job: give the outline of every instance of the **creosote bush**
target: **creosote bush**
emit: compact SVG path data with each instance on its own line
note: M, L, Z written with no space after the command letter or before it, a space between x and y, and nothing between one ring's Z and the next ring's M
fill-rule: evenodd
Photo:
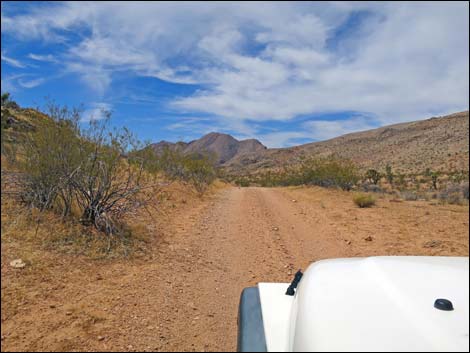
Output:
M371 195L365 194L358 194L353 197L353 199L354 203L361 208L367 208L372 206L375 205L376 201L375 197Z
M80 110L49 104L48 112L52 120L30 134L24 145L24 156L21 166L26 178L26 182L23 194L24 200L40 210L52 209L66 217L75 216L84 224L91 225L109 235L123 234L124 230L122 219L125 215L140 207L145 206L151 196L158 192L158 185L151 182L144 171L145 159L130 153L142 147L127 129L112 130L108 127L109 113L103 112L108 118L98 121L91 121L85 129L80 125ZM153 192L143 193L150 188Z
M177 180L192 185L199 195L202 195L217 177L217 171L214 156L207 154L196 154L198 153L186 154L178 147L174 148L165 147L158 155L153 151L151 146L139 151L135 154L146 161L144 165L145 169L153 173L160 172L164 174L171 180Z
M313 185L327 187L337 187L349 191L356 185L360 178L357 167L351 161L342 159L335 157L329 157L327 158L305 158L298 165L290 167L285 167L284 169L276 171L268 171L248 176L234 178L235 184L240 186L257 185L265 187L307 185Z

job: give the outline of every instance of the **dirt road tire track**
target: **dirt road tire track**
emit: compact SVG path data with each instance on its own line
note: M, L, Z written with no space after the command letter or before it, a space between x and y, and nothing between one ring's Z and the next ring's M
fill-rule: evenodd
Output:
M201 202L182 203L172 216L161 217L158 224L148 223L158 234L151 254L146 259L98 263L79 257L48 253L48 271L35 276L33 267L22 273L9 269L8 262L17 250L2 242L2 351L26 350L171 351L234 351L236 347L238 301L242 289L260 282L289 282L298 268L305 269L311 262L326 258L381 255L468 255L468 206L432 206L424 202L410 202L396 203L384 198L372 209L360 209L354 206L349 193L318 188L248 188L226 187ZM22 284L19 288L24 299L17 306L5 307L4 294L9 281ZM427 243L436 239L438 246L426 247Z

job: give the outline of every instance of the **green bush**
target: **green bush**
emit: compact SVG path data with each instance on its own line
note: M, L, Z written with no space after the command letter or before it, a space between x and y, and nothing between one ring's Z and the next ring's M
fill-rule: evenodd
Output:
M216 172L215 168L213 164L208 157L200 156L194 156L189 156L184 159L183 168L184 172L183 176L183 180L189 181L193 186L199 194L203 194L207 189L210 184L215 180L216 176Z
M326 187L340 187L341 189L349 191L359 180L359 174L356 166L351 161L339 159L334 157L318 159L312 158L304 160L300 168L300 177L296 179L305 184L316 185Z
M144 205L146 201L142 192L146 188L155 188L144 177L145 160L140 156L136 157L132 153L125 159L126 154L141 146L128 130L109 130L108 119L101 121L92 121L87 128L80 128L80 110L50 105L49 115L52 119L39 129L29 134L24 147L24 160L21 166L26 178L24 198L29 204L42 210L51 209L61 212L63 216L70 216L74 205L78 210L81 223L92 225L108 234L120 234L122 229L120 219L133 210Z
M366 173L366 177L369 181L375 185L377 185L381 178L381 174L377 171L374 169L369 169Z
M237 186L244 187L249 187L250 185L250 180L248 178L242 177L243 178L239 178L235 179L235 183Z
M353 197L353 199L354 203L361 208L367 208L372 206L375 205L376 201L375 197L371 196L373 195L363 194L358 194Z
M246 184L252 184L264 187L307 185L314 185L326 187L339 187L345 190L350 190L356 185L360 178L357 167L350 161L334 157L326 158L305 158L299 164L279 170L270 170L254 175L247 175L243 177L235 177L235 182L237 185Z

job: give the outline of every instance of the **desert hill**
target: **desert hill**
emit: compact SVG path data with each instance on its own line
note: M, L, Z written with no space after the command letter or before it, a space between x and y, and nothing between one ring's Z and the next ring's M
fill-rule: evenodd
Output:
M188 143L182 142L173 143L165 141L161 141L151 146L155 152L160 153L164 148L178 149L185 153L206 153L214 155L218 164L221 165L228 163L233 159L249 153L260 154L267 149L258 140L252 139L244 140L240 141L227 134L218 133L212 132L198 139Z
M239 173L254 172L265 169L275 168L298 162L304 156L316 156L321 157L335 155L353 160L362 168L375 168L383 171L388 163L397 171L405 173L421 173L428 168L445 172L455 170L469 170L469 112L465 111L441 117L434 117L429 119L392 125L362 132L352 133L325 141L306 144L289 148L267 149L260 152L252 152L238 155L223 165L228 172Z

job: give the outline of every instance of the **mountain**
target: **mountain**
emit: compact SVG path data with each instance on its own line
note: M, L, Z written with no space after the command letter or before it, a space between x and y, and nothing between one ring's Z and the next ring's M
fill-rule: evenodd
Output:
M237 173L255 172L265 169L273 169L298 162L302 157L311 156L321 157L335 155L353 160L362 168L373 168L384 171L386 165L390 164L395 171L403 173L421 173L428 168L445 172L453 170L469 170L469 112L465 111L441 117L434 117L429 119L392 125L362 132L352 133L325 141L306 144L288 148L269 149L259 152L251 152L241 155L237 155L224 165L228 172Z
M266 147L257 140L253 139L244 140L240 141L227 134L218 133L212 132L198 139L188 143L182 142L173 143L166 141L161 141L152 145L151 146L155 152L160 153L166 148L173 149L178 149L185 153L190 153L209 154L215 156L216 160L219 165L223 165L229 162L234 158L241 158L243 155L252 153L257 154L261 153L266 150Z

